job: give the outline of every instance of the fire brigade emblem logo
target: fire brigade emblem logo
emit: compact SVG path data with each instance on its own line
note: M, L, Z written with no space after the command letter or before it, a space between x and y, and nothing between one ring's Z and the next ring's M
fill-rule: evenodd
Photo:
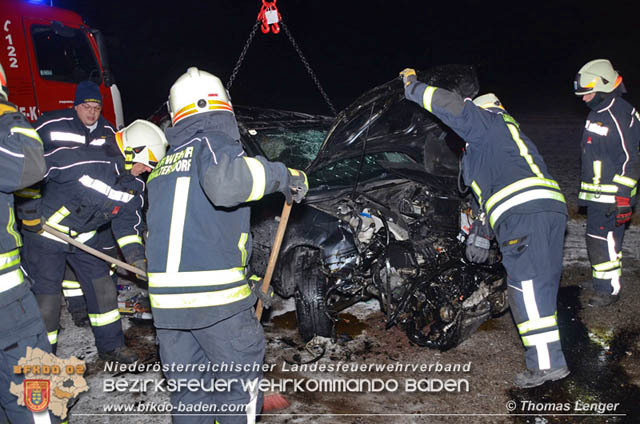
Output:
M50 396L50 380L30 380L24 379L24 399L26 407L33 412L40 412L45 410L49 404Z

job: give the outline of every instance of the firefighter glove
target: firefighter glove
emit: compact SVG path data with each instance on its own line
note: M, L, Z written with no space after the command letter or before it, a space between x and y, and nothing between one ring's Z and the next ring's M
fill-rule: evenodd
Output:
M632 209L630 203L630 198L622 196L615 196L616 203L612 205L606 215L608 217L615 213L616 213L616 226L620 226L625 224L630 221L632 213Z
M406 87L417 80L416 72L414 69L410 68L405 68L405 69L401 71L399 75L402 78L403 84Z
M140 185L136 179L136 177L128 173L122 173L117 179L116 183L119 189L135 196L139 194Z
M264 308L269 309L273 302L273 298L274 294L273 287L269 286L266 293L262 291L262 285L263 279L255 275L254 275L249 278L249 283L251 290L262 303Z
M465 255L468 260L473 263L483 263L488 260L490 249L492 236L487 222L484 222L480 219L476 219L472 225L470 233L466 241Z
M141 278L146 280L147 278L147 263L146 259L139 259L135 261L131 264L131 265L143 271L144 271L144 275L136 274L137 275Z
M24 220L22 220L22 229L31 232L35 233L40 234L43 232L43 228L42 221L39 217L38 219Z
M290 168L289 169L289 179L288 183L284 188L284 193L286 200L287 204L291 205L293 201L300 203L305 196L308 191L308 182L306 174L302 171Z

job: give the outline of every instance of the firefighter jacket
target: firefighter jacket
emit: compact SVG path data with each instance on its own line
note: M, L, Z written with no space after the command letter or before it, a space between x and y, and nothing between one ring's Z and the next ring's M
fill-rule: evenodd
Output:
M19 248L23 244L17 229L14 212L14 199L12 193L16 190L33 184L42 178L46 170L42 144L40 137L14 105L0 100L0 243L0 312L8 304L22 298L29 290L28 284L24 283L24 277L20 269L20 261ZM0 325L0 329L4 331L4 325ZM0 320L5 321L1 316Z
M84 125L77 115L75 109L69 108L50 112L43 115L34 123L34 127L39 134L44 144L45 153L61 146L78 146L83 145L98 146L102 146L115 136L115 128L101 115L96 123L96 129L91 130Z
M541 156L536 147L526 135L521 132L519 124L501 108L496 107L489 110L478 107L469 99L464 100L456 93L419 82L415 82L404 88L406 97L422 106L440 119L466 141L466 146L463 161L463 174L465 182L471 187L482 210L487 216L491 225L495 229L508 215L548 211L554 211L567 214L565 200L556 181L552 179Z
M620 96L611 96L601 107L590 112L586 121L581 143L582 155L581 188L579 195L579 204L582 206L600 204L616 204L615 196L634 197L636 193L637 180L640 176L640 161L638 155L638 150L640 138L640 113Z
M206 327L252 306L257 301L247 282L247 265L251 254L250 209L247 203L288 186L288 170L283 164L270 162L261 157L247 157L240 143L237 125L234 114L226 112L209 112L190 117L165 131L171 148L148 178L149 209L147 215L149 237L146 244L148 265L149 291L155 326L159 328L184 329Z
M44 220L50 226L92 247L101 247L96 236L96 230L110 223L112 231L127 261L131 263L144 257L144 249L141 236L141 211L143 200L144 182L123 171L124 161L116 146L113 144L99 149L85 146L61 147L45 154L47 165L41 201ZM44 232L43 236L59 241L59 239Z
M34 127L43 141L45 154L59 147L66 146L71 147L76 146L91 146L100 148L111 143L115 143L115 131L113 127L102 115L96 123L96 127L92 131L83 124L74 108L70 108L49 112L43 115L34 123ZM42 217L42 211L38 208L42 204L36 200L41 196L41 183L25 188L16 192L16 210L19 220L34 220ZM109 243L110 236L104 237L105 243Z

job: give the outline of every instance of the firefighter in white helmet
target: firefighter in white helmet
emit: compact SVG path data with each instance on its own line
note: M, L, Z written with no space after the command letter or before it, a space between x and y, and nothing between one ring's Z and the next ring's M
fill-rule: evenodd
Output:
M247 266L251 255L252 245L249 223L251 203L272 192L283 192L288 202L301 201L308 189L306 175L301 171L289 169L281 163L271 162L260 156L247 157L240 142L240 135L231 103L221 81L214 75L193 67L175 81L170 91L169 104L173 126L165 131L171 148L148 178L149 198L147 251L150 299L159 342L161 359L164 364L189 364L191 372L176 372L174 366L164 374L171 379L226 380L230 385L228 390L211 392L182 390L171 393L172 405L200 403L243 405L241 409L228 409L243 412L235 415L216 415L215 420L221 424L254 422L261 409L262 397L256 387L246 392L237 381L255 382L262 376L261 367L265 348L263 331L253 309L257 299L250 286ZM198 418L176 415L173 423L213 422L211 416ZM224 366L220 372L212 373L210 364ZM194 370L194 364L201 364L202 368Z
M514 384L521 388L533 387L567 377L569 372L561 346L557 316L557 296L562 268L562 253L567 215L565 200L556 181L551 176L543 159L532 140L523 133L518 122L507 112L495 94L489 93L473 99L464 99L456 92L418 81L415 70L408 68L399 73L405 86L405 97L418 104L437 117L465 140L466 144L462 160L462 172L466 183L471 187L475 201L474 209L476 216L469 236L466 241L466 257L471 262L482 263L487 261L493 234L499 243L503 264L507 272L508 294L510 307L525 349L526 370L514 376Z
M594 293L587 301L590 306L598 307L610 305L618 300L621 287L622 263L622 243L626 226L631 218L632 208L636 200L637 181L640 176L640 160L638 156L638 149L640 138L640 116L635 108L621 97L625 90L622 78L607 59L597 59L584 64L574 79L574 91L591 110L587 118L581 142L582 153L581 189L579 195L579 205L587 207L587 246L592 268L592 280Z

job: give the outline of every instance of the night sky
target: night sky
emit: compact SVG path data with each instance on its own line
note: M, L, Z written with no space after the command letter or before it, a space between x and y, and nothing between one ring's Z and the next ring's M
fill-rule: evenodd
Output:
M474 65L478 72L482 92L494 91L511 111L537 111L560 110L586 114L586 109L572 93L572 81L579 67L594 58L609 58L623 76L631 102L640 105L640 48L634 2L545 1L537 2L424 1L278 0L277 5L284 21L337 109L341 110L366 90L393 78L405 67L424 69L437 64L461 63ZM171 84L190 66L196 66L215 74L226 83L254 25L262 0L180 0L170 3L145 0L112 0L106 1L54 0L54 5L79 12L89 25L101 29L106 36L113 70L122 94L126 121L146 117L166 101ZM230 92L234 103L326 114L331 113L286 35L265 35L258 30Z

